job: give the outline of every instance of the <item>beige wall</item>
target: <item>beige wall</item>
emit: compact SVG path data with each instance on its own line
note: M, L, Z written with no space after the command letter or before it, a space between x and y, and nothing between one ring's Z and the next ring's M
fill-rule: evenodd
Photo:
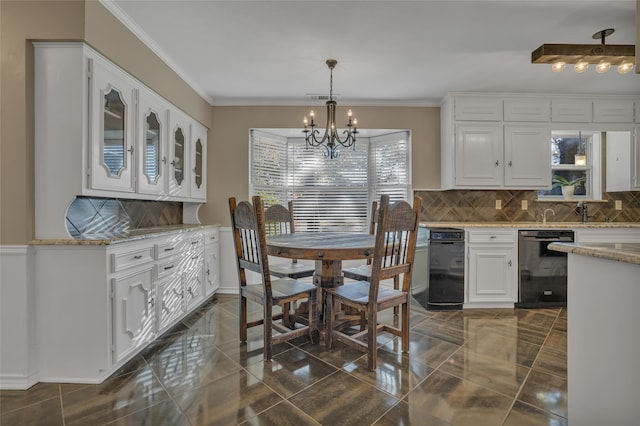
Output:
M248 144L250 128L301 128L302 117L308 114L310 107L213 107L213 126L210 131L210 142L208 154L208 203L200 209L199 216L203 223L218 223L228 226L229 222L227 200L231 195L243 200L248 197ZM440 184L440 122L439 107L352 107L360 125L364 128L389 129L412 129L413 185L415 189L431 189L438 188ZM347 107L338 106L337 117L346 117ZM325 120L325 113L319 113L317 121L321 123ZM324 107L315 105L313 109L321 112Z
M99 3L93 0L53 1L13 1L1 0L0 5L1 37L0 206L0 245L23 245L34 237L33 51L31 40L83 40L209 128L208 163L208 203L199 210L201 223L229 225L227 197L247 198L248 193L248 134L251 127L300 128L302 116L308 114L310 107L212 107L171 70ZM440 133L439 108L429 107L422 108L352 107L360 123L365 128L411 129L413 145L413 185L415 189L436 189L440 183ZM338 117L346 115L346 106L338 108ZM313 105L318 112L323 106ZM319 113L319 122L325 118Z
M18 245L25 244L34 237L34 194L33 51L31 40L84 40L209 128L211 127L211 107L194 91L147 48L96 0L44 1L16 1L0 0L1 108L0 127L0 245Z

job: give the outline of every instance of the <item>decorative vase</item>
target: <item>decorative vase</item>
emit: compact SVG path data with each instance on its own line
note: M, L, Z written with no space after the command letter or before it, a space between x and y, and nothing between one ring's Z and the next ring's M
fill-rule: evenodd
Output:
M568 186L562 186L561 188L563 197L565 200L569 200L573 199L574 191L575 191L575 187L574 185L570 185Z

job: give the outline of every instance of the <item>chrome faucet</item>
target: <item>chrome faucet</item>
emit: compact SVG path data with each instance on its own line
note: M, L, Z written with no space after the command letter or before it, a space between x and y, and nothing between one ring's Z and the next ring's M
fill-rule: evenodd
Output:
M580 209L581 221L584 223L588 222L589 217L588 212L588 207L587 202L583 201L578 203L578 208Z
M549 208L545 209L542 216L543 216L543 224L546 224L547 221L546 216L547 212L551 212L553 216L554 214L555 216L555 211L553 209Z

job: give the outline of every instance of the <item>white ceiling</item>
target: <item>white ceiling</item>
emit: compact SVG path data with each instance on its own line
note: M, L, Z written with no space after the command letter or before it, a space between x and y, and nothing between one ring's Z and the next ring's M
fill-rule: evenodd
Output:
M596 74L592 69L578 75L569 68L560 74L552 73L549 65L530 64L531 51L544 43L596 44L591 35L604 28L615 28L615 33L606 39L608 44L636 44L636 0L618 1L603 0L535 1L516 0L486 1L322 1L100 0L212 105L323 105L322 101L309 101L309 94L329 94L329 71L324 62L330 57L339 60L334 72L334 91L341 105L437 105L446 92L475 91L537 93L640 94L640 76L634 72L622 76L613 69L605 74Z

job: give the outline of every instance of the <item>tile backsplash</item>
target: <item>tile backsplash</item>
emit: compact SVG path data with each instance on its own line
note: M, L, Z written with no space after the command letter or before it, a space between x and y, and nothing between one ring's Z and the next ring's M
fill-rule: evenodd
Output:
M448 190L446 191L416 191L415 195L422 199L421 216L421 221L495 221L516 222L539 221L544 209L553 209L555 215L547 214L547 220L555 222L575 222L581 220L576 201L561 201L555 202L537 201L537 191L507 190ZM607 202L588 202L588 209L591 221L632 222L640 222L640 192L618 192L614 193L603 193L603 199ZM615 200L622 200L622 210L615 210ZM525 199L528 205L527 210L522 210L522 203ZM500 200L501 209L496 209L496 200Z
M107 233L119 233L128 231L133 229L182 224L183 220L182 211L182 202L135 200L110 198L84 197L79 196L68 207L66 217L66 225L70 235L76 239L91 235Z

